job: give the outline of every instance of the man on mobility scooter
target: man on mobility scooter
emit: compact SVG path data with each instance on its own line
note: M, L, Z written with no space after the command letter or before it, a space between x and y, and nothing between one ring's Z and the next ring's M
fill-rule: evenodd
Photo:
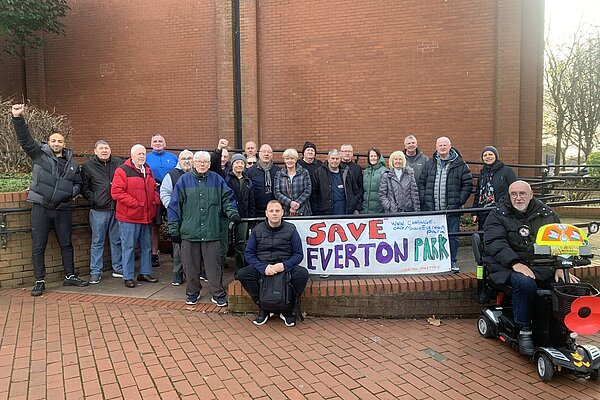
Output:
M518 341L519 351L523 354L529 356L533 355L535 348L531 327L534 300L538 286L548 288L553 278L557 282L564 279L564 271L545 264L537 265L528 262L534 259L534 244L538 229L547 224L560 222L558 216L545 204L534 198L530 185L524 181L516 181L510 185L508 197L503 199L497 207L491 211L484 225L484 247L483 260L489 273L489 278L497 286L509 285L512 290L512 309L514 320L519 329ZM573 275L569 275L569 283L576 283L580 280ZM525 227L529 227L529 232L521 232Z

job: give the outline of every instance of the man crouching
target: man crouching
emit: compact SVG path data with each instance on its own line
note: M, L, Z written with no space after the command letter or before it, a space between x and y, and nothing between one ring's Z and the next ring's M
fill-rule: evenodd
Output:
M279 200L270 200L266 208L266 221L259 224L253 229L246 246L245 257L250 266L238 270L238 278L255 303L259 305L259 282L264 275L270 276L289 271L291 272L291 283L294 288L295 297L301 295L307 283L308 277L308 270L297 265L303 260L303 254L301 240L295 226L282 220L283 214L283 208ZM293 307L296 302L295 298L290 302L291 308L282 312L280 316L287 326L295 326L295 317L293 313ZM257 318L252 322L256 325L261 325L267 322L270 314L261 308Z

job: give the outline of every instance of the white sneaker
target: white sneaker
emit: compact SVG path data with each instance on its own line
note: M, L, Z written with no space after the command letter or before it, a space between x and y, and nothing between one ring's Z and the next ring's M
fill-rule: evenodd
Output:
M123 278L123 274L121 272L117 272L116 271L112 272L112 277L117 278Z

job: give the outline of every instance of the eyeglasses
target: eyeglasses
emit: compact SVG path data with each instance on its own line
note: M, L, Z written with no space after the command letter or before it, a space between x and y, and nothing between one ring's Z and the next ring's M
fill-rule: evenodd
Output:
M257 163L255 162L249 161L248 160L247 165L253 165Z
M211 161L203 160L195 160L194 162L198 164L209 164L210 162Z
M183 157L179 159L183 161L189 160L191 160L194 158L192 157Z

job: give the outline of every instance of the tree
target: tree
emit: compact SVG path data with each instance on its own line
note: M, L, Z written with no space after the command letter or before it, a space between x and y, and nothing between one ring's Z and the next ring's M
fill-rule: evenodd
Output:
M67 4L67 0L0 0L0 38L4 39L5 43L3 51L9 54L17 56L24 57L26 47L27 48L35 49L41 47L44 43L43 35L46 33L59 34L64 35L64 26L58 19L64 17L70 8Z
M548 42L546 48L546 64L544 74L545 87L544 102L544 126L546 133L551 133L556 139L556 164L565 164L566 149L576 147L578 154L578 164L584 163L589 155L599 143L600 111L600 41L600 31L590 34L580 34L578 30L569 46L555 47ZM554 173L558 173L557 167Z

